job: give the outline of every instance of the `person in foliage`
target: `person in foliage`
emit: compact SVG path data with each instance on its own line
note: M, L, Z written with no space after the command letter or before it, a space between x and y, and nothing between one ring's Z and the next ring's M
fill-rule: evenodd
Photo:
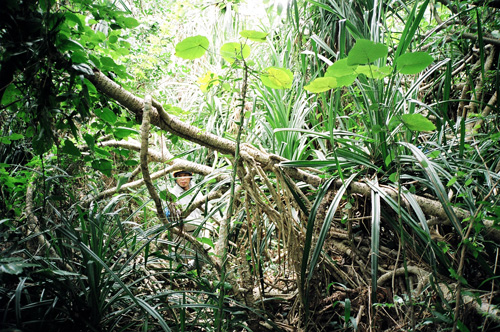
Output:
M176 202L180 210L184 210L196 200L202 198L202 195L198 192L196 196L192 195L194 193L184 194L193 187L194 183L192 180L192 173L184 170L178 170L173 173L176 185L169 191L178 198ZM201 210L197 208L188 215L183 221L183 230L191 235L194 235L195 231L203 222L203 215ZM198 234L198 237L208 237L208 232L204 226Z
M176 185L169 191L177 197L176 204L183 212L187 208L196 200L202 198L202 194L198 192L195 196L193 193L185 193L194 187L195 184L192 180L192 173L185 170L178 170L173 173ZM203 213L200 208L197 208L182 220L183 231L192 236L200 238L207 238L210 236L209 231L205 225L203 225L204 218ZM196 260L191 259L188 263L188 270L194 269L197 265L200 267L205 264L202 262L196 262ZM205 250L209 250L212 248L206 244L204 246ZM170 213L167 207L166 213L168 219ZM196 232L198 228L200 231Z
M195 195L192 193L185 193L195 186L192 180L192 173L185 170L177 170L173 174L176 184L170 191L170 192L177 197L176 204L183 212L187 208L196 200L202 198L202 196L199 192ZM200 208L197 208L182 220L183 231L192 236L200 238L208 238L210 235L206 225L203 225L204 217ZM193 259L188 261L188 269L193 269L197 265L201 267L204 262L197 262ZM211 248L208 244L204 244L205 250L210 250ZM167 207L166 211L167 219L170 214ZM180 240L181 243L186 242ZM196 232L198 228L200 230Z

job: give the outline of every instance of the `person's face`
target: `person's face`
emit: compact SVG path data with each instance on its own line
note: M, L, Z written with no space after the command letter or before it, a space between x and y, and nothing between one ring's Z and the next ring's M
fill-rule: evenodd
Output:
M191 175L190 175L187 173L179 173L176 178L176 181L178 185L182 188L186 190L190 188L189 187L191 179Z

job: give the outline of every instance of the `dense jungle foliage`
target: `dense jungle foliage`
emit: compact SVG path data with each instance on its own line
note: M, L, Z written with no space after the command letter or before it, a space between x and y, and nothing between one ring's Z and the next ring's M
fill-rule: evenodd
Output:
M448 0L299 0L219 1L148 0L2 0L0 10L0 331L498 331L500 327L500 284L498 268L500 245L500 112L499 92L500 2ZM195 185L186 193L195 197L186 208L172 192L174 171L193 172ZM186 216L198 208L203 212L201 222L193 233L184 230Z

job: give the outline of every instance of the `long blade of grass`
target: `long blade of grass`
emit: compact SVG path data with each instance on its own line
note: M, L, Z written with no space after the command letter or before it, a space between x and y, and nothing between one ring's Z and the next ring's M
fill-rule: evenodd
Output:
M312 243L312 239L315 221L318 209L323 199L326 195L330 188L335 182L335 178L331 177L327 182L323 184L314 202L308 217L304 247L302 258L301 269L300 288L299 288L302 293L302 297L304 305L305 311L305 319L307 323L309 310L308 305L309 300L306 291L306 272L308 264Z
M445 189L440 179L438 174L434 168L433 163L427 157L419 148L412 144L404 142L400 142L400 144L406 147L411 151L418 161L424 172L426 176L432 184L432 189L435 193L443 208L446 214L457 231L460 235L461 238L463 238L462 228L455 213L452 208Z
M155 318L157 319L160 325L164 331L169 332L171 331L163 318L157 311L150 307L147 303L144 305L145 302L134 295L129 288L113 270L98 256L89 248L86 244L79 241L75 234L64 228L61 228L60 231L69 239L74 242L77 247L86 255L88 255L93 261L101 266L109 275L122 289L135 304L140 307L146 311Z
M320 256L324 243L329 230L333 219L339 205L345 192L354 178L358 175L358 173L354 173L347 179L345 181L339 189L332 202L328 210L323 224L319 234L318 239L312 254L311 259L309 266L309 271L307 279L307 283L311 280L318 260Z
M371 198L371 265L372 287L371 291L372 301L371 303L376 303L377 301L376 293L377 289L378 261L379 254L380 232L381 211L380 200L380 191L378 185L378 180L376 177L374 181L366 181L372 183Z
M421 6L419 12L415 17L416 10L419 4L419 1L415 1L415 4L410 14L407 18L407 23L405 27L401 36L400 42L398 46L395 54L394 61L400 56L404 53L414 39L415 33L418 28L423 17L426 11L429 1L430 0L426 0Z

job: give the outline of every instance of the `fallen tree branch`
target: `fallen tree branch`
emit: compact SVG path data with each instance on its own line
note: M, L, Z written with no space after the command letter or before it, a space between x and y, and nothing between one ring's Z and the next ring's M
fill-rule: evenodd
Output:
M226 154L235 155L236 144L232 141L219 137L183 122L167 113L159 102L152 100L151 123L164 130L190 141ZM142 110L143 100L122 88L121 86L114 82L97 69L93 70L94 75L86 75L87 79L94 84L97 89L111 97L134 113L138 119L142 119ZM284 158L276 155L263 152L246 144L241 144L241 157L245 160L245 156L249 156L259 163L264 170L273 171L275 166L287 160ZM443 220L449 220L440 202L415 195L414 197L426 215L436 216ZM318 176L303 171L293 167L282 167L283 171L296 181L302 181L315 187L319 186L324 180ZM351 192L366 195L370 194L370 188L366 184L359 182L352 182L350 186ZM484 224L489 228L487 233L496 240L500 240L500 230L491 228L492 224L485 220ZM454 207L452 208L460 221L471 216L467 211ZM397 193L387 191L389 196L397 201ZM131 183L123 186L119 189L126 189L136 185ZM169 171L180 169L176 164ZM343 185L339 179L337 185ZM162 172L160 176L169 172ZM103 192L98 196L102 197Z

